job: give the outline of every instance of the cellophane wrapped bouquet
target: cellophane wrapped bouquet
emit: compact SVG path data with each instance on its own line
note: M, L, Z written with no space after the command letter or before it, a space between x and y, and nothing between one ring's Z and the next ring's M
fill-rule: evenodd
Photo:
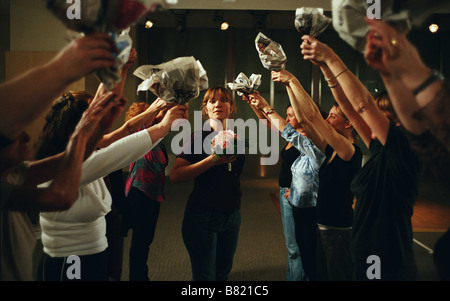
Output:
M109 33L113 38L120 52L116 57L116 66L105 70L100 70L95 74L108 90L112 90L117 82L121 81L120 72L123 66L128 60L130 54L132 41L126 30L136 23L139 19L152 12L161 9L167 9L172 5L177 4L178 0L86 0L78 1L56 0L45 0L48 9L70 30L80 35L71 34L73 39L82 35L97 32Z
M240 73L236 79L234 83L228 83L228 87L232 90L236 92L240 96L244 95L245 94L247 95L251 93L256 92L259 87L261 84L261 78L262 76L258 74L252 74L249 79L244 73Z
M296 10L295 26L298 32L302 35L310 35L316 37L322 33L332 23L332 19L324 15L323 9L321 8L307 7L303 7Z
M259 55L259 57L264 67L265 68L271 71L280 71L286 68L287 58L285 53L281 45L274 41L273 41L262 33L260 32L257 36L255 41L256 49Z
M135 70L134 75L143 80L138 88L138 92L148 90L152 92L158 97L170 103L180 105L184 105L198 97L201 91L208 89L209 83L207 74L201 63L193 57L180 57L169 62L158 65L145 65L140 67Z
M230 130L223 130L218 133L211 141L211 150L213 154L218 157L225 156L231 157L235 156L240 153L238 148L239 144L239 137L234 131ZM228 162L228 171L232 172L232 164Z

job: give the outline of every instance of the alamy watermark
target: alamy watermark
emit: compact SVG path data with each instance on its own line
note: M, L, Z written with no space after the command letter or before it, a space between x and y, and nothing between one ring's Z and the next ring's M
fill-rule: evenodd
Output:
M77 20L81 19L81 0L67 0L66 3L71 5L67 8L66 15L69 20L72 20L77 19Z
M367 10L367 18L372 19L381 19L381 0L367 0L367 4L371 4L370 5Z

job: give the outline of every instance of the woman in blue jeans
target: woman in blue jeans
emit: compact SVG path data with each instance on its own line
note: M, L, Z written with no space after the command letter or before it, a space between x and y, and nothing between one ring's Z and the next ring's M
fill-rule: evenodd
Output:
M193 133L191 137L191 143L184 146L183 153L179 155L175 161L171 173L170 178L173 183L194 180L194 188L190 195L186 206L182 229L183 240L190 256L193 281L226 281L232 268L234 256L237 246L241 221L240 206L241 202L240 177L245 159L245 155L223 156L218 157L205 151L203 146L209 146L216 133L226 128L228 119L235 110L235 105L230 93L226 88L219 86L210 88L206 93L202 105L203 115L210 119L205 125L211 127ZM229 162L233 166L230 170L228 166Z
M296 222L294 216L294 208L289 200L293 176L291 169L295 161L302 157L302 153L288 140L286 146L282 149L280 154L281 158L281 165L279 175L279 185L280 189L279 194L280 206L280 210L286 246L288 253L288 259L286 273L286 281L301 281L308 280L300 254L300 250L296 235ZM303 130L296 117L292 106L289 104L286 111L287 117L283 123L289 124L291 128L299 133ZM270 123L270 119L259 109L252 104L251 107L259 119L264 120ZM248 94L250 95L242 95L245 102L250 103L250 98L256 95Z

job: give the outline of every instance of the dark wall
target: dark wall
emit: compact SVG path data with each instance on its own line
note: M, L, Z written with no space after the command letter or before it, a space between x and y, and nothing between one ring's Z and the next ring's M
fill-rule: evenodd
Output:
M137 30L139 57L139 65L148 64L160 64L181 56L193 56L201 62L208 74L210 86L215 85L223 85L234 80L237 75L242 72L249 76L253 73L262 74L262 84L258 91L269 101L271 80L269 71L263 68L255 48L255 38L260 31L273 40L281 44L288 58L287 69L298 78L307 92L311 94L312 71L313 65L309 62L303 60L300 50L301 38L299 33L295 30L293 16L290 12L286 12L285 22L288 26L273 23L266 27L257 29L246 26L242 28L234 27L225 32L209 25L203 27L198 25L199 19L194 27L187 26L183 32L176 31L175 26L157 27L148 30L139 24ZM373 93L383 89L383 84L378 74L366 64L362 54L357 52L341 39L331 25L318 39L327 44L340 56L351 71L360 78L361 82ZM442 69L447 76L449 72L448 58L444 54L448 53L450 45L448 32L434 35L427 31L414 29L409 35L410 39L418 48L425 62L433 68ZM283 117L289 101L285 88L279 84L275 84L274 107ZM321 89L321 96L319 102L324 111L328 111L334 102L332 95L322 75L320 73ZM245 120L256 117L250 107L241 101L236 94L237 99L238 113L237 117ZM191 111L200 110L203 94L190 104ZM140 97L149 101L155 100L155 96L150 93L142 93ZM280 147L284 146L284 142L280 140ZM368 153L362 144L363 152Z

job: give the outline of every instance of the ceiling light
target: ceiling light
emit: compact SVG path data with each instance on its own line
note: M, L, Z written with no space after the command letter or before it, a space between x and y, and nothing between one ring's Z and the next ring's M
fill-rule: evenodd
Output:
M224 22L220 25L222 26L220 27L222 31L224 31L228 30L229 26L229 23L228 22Z
M430 32L435 33L439 30L439 26L436 24L434 23L430 25L429 28Z

